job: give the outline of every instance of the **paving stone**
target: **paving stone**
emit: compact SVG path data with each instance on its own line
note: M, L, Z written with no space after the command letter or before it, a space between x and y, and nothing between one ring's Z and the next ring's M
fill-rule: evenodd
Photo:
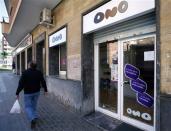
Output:
M77 114L72 112L65 107L65 106L61 104L49 94L49 96L45 97L42 92L39 99L38 106L39 120L38 120L36 129L33 131L100 131L100 129L90 124ZM15 92L17 88L19 78L20 77L16 75L8 72L0 72L0 78L2 83L0 83L0 131L31 131L30 126L30 125L24 112L23 93L23 92L19 94L21 94L20 99L19 101L22 107L23 111L21 114L10 114L9 112L15 100ZM3 91L2 93L1 89L1 84L4 84Z

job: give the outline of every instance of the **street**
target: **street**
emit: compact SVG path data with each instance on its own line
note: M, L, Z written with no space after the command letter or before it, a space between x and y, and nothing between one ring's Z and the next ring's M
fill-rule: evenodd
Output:
M80 117L75 113L72 112L67 109L63 105L59 103L49 95L45 97L42 91L39 99L38 106L39 119L35 131L97 131L101 130L88 123ZM30 123L28 121L24 112L23 103L23 93L24 92L20 93L20 97L19 101L22 107L22 113L20 114L10 114L9 112L15 100L15 92L18 84L19 76L15 75L10 72L0 72L0 131L31 131L30 127Z

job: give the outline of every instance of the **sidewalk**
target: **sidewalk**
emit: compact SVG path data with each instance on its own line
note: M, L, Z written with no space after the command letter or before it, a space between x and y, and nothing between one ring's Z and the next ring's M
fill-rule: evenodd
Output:
M50 95L46 97L41 93L38 105L39 120L37 124L37 129L36 127L35 131L101 131L98 128L88 123L82 118L81 118L76 114L72 112L67 109L61 104L59 103ZM17 86L19 77L11 73L5 72L0 72L0 131L31 131L30 126L30 124L27 119L24 113L18 114L9 114L9 112L15 100L15 93ZM23 94L22 92L20 96L20 100L19 100L23 108Z

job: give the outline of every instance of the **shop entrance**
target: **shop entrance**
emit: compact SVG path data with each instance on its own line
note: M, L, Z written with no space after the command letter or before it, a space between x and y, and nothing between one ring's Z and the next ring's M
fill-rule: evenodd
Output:
M20 72L20 54L18 54L17 57L17 70L16 74L18 74L19 76Z
M45 74L45 49L44 40L39 43L37 43L36 48L36 55L37 69L41 71L41 72Z
M21 54L21 74L25 69L25 52L24 50Z
M29 47L27 50L27 62L28 64L31 60L32 62L32 47Z
M97 111L99 111L130 124L138 127L145 130L154 130L155 116L155 82L155 35L150 35L146 36L138 37L131 39L126 39L114 41L109 41L102 43L95 44L95 107Z

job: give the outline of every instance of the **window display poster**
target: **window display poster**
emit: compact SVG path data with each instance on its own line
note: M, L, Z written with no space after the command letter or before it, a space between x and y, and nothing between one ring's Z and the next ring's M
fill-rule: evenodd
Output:
M144 93L137 93L137 99L138 103L146 107L152 107L154 102L153 97L146 93L146 92Z
M118 81L118 64L113 64L111 68L111 80L114 81Z
M124 72L125 76L126 77L130 79L130 86L132 90L136 93L136 98L138 103L143 106L146 107L150 108L151 107L153 106L154 101L153 97L149 95L146 91L148 87L147 88L147 83L139 78L141 74L140 75L140 70L136 67L130 64L125 64Z
M144 54L144 61L154 61L154 51L145 51Z
M131 80L130 84L131 82L131 87L133 91L134 89L134 91L142 93L146 91L147 87L147 86L146 82L145 82L139 78L135 80Z
M117 52L113 54L112 58L111 71L111 81L118 81L118 53Z
M130 64L126 64L124 69L125 75L127 78L135 80L139 77L140 73L140 70L134 66Z

